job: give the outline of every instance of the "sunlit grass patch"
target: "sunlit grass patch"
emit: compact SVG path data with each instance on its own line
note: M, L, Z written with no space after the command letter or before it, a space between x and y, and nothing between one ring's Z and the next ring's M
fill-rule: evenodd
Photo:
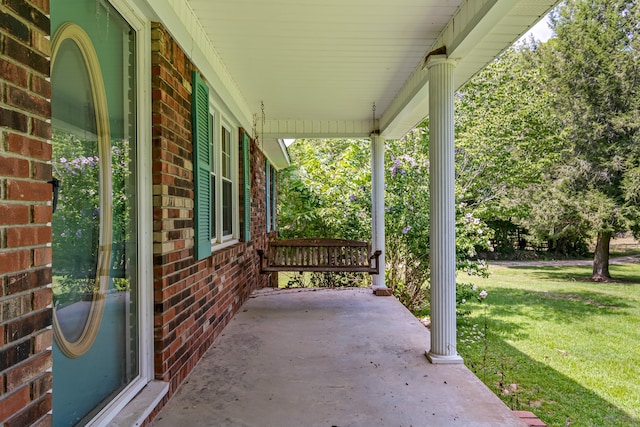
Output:
M470 302L471 314L458 319L458 349L468 367L513 409L531 410L550 426L578 425L583 426L621 426L640 425L640 335L640 264L611 265L611 274L620 281L613 283L593 283L588 281L591 267L492 267L489 279L474 278L470 281L489 292L484 303Z

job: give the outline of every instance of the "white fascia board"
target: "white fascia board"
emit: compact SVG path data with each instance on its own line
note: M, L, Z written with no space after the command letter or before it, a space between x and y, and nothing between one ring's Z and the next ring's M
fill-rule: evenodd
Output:
M428 73L422 61L414 70L381 118L381 134L386 138L393 139L402 137L428 115ZM484 36L479 34L483 31L488 32L498 21L484 24L483 20L499 0L467 0L460 7L454 16L431 47L430 52L443 46L447 47L447 55L453 58L452 54L458 47L464 43L468 46L477 44ZM473 40L467 39L473 35ZM517 0L510 0L514 4Z
M281 170L290 166L290 158L286 147L282 139L272 138L265 137L263 140L261 136L258 140L258 147L272 166L277 170Z
M145 9L151 10L170 33L196 67L200 70L204 78L217 96L217 100L226 107L238 125L248 131L252 130L252 113L238 87L223 63L201 25L197 17L185 0L147 0Z
M549 11L558 0L548 0L533 2L521 0L466 0L459 8L454 16L431 47L430 52L445 46L448 58L459 60L455 70L455 88L458 89L495 57L511 45L526 29L520 32L514 31L512 39L499 48L485 49L487 54L480 59L477 54L487 36L499 26L513 20L516 10L524 5L528 10L517 17L530 16L532 25ZM428 115L428 73L424 68L427 52L425 58L414 70L381 118L380 123L381 135L389 139L402 137Z

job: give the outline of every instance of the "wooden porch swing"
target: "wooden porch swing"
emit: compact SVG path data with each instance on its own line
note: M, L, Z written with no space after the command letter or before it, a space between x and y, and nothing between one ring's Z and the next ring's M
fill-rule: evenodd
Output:
M285 271L304 272L365 272L371 274L379 274L379 258L381 251L377 250L371 255L371 246L369 242L350 240L326 238L300 238L296 239L270 241L266 251L258 248L257 252L260 258L260 273Z

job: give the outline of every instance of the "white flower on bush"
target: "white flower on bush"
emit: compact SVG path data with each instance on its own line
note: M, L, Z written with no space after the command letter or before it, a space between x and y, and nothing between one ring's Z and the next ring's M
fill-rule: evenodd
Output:
M487 290L483 290L479 293L478 297L480 300L484 300L488 295L489 294L485 291Z

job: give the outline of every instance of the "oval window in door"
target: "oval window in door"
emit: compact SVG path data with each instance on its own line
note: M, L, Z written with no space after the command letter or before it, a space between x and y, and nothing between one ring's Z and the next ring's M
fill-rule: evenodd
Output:
M53 321L56 342L63 353L70 358L81 356L90 348L97 335L104 311L105 297L108 288L112 240L112 189L110 128L105 90L96 52L87 34L77 24L65 23L58 28L52 42L51 74L56 83L52 88L52 119L53 175L58 181L57 197L52 222L52 276L54 300Z

